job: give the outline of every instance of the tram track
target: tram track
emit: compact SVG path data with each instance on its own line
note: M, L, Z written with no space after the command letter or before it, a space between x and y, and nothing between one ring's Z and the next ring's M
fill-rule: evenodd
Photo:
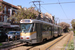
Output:
M65 48L65 50L67 50L68 45L71 39L72 33L68 39L67 44Z
M21 50L22 49L22 50L47 50L55 44L64 38L64 37L67 36L68 34L66 34L62 36L55 39L45 43L47 43L41 44L40 42L39 44L34 44L29 46L28 45L26 45L26 43L18 43L18 44L15 44L7 47L9 47L1 48L1 49L5 49L5 50ZM19 49L20 47L21 49ZM13 48L16 48L16 49ZM17 48L18 48L18 49Z
M69 34L66 34L62 36L51 41L43 45L38 46L31 49L30 50L38 49L39 50L49 50L50 46L51 47L61 40Z
M64 37L68 35L69 34L63 34L65 35L55 38L51 39L44 43L32 44L34 45L27 46L26 44L20 47L18 47L10 50L47 50L45 49L49 50L47 49L51 47L55 44L56 40L58 42L64 38ZM59 39L60 39L60 40L59 41Z
M67 34L65 35L61 37L60 36L58 40L57 38L55 42L52 43L54 44L52 44L44 50L49 50L50 46L51 47L61 40L65 37L67 36Z
M15 41L13 42L13 41L10 41L10 42L3 42L6 43L6 44L4 44L3 46L0 46L0 50L10 50L14 48L21 47L21 46L24 46L26 50L32 49L31 48L35 47L35 45L32 46L31 45L27 45L26 43L20 43L20 41ZM7 44L8 43L8 44Z
M4 49L5 50L5 49L8 50L7 48L11 48L11 47L16 45L21 44L19 40L14 41L4 42L0 43L3 45L0 46L0 50Z

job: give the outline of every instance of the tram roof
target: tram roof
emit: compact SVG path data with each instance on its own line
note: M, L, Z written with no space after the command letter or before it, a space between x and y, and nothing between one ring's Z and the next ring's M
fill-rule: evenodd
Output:
M56 27L62 27L58 25L57 25L53 25Z
M23 19L19 22L22 23L40 23L47 24L53 26L60 27L60 26L50 23L45 21L33 19Z

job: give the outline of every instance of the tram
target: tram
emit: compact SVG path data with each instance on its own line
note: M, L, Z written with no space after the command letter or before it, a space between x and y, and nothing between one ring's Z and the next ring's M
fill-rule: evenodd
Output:
M59 26L45 21L33 19L23 19L20 21L21 27L20 40L22 42L30 43L31 44L43 42L45 40L52 39L50 38L56 37L60 35L62 35L62 28Z

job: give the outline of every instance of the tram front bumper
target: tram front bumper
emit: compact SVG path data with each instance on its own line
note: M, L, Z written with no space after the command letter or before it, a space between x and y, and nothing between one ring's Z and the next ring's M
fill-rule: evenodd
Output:
M19 40L22 42L32 42L32 40Z
M19 41L22 43L31 43L32 44L37 43L37 40L23 40L23 39Z

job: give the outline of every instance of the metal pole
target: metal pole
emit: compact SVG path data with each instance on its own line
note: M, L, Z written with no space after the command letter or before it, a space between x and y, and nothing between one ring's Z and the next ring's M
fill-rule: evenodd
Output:
M39 2L39 19L41 18L41 14L40 16L41 12L40 1Z
M41 19L41 15L39 14L41 14L41 10L40 1L32 1L32 2L37 9L38 9L39 13L38 17L36 18L37 20ZM39 4L39 8L37 8L37 5L36 7L35 2L38 2Z
M60 18L59 20L59 26L60 24Z
M40 2L38 0L39 4L39 13L40 11Z

